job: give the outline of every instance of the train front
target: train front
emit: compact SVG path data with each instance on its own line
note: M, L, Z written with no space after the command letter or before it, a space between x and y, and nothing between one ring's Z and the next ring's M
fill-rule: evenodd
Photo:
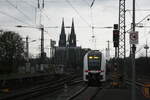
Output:
M95 83L99 83L103 81L105 81L105 68L106 70L105 64L104 57L101 52L97 51L91 51L87 53L84 58L84 77L83 75L84 81L85 81L91 84Z

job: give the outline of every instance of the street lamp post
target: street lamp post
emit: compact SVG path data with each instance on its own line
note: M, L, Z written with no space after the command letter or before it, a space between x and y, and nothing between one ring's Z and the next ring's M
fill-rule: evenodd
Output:
M16 27L22 28L21 27L29 28L33 28L40 29L41 33L41 58L43 59L45 57L44 46L44 26L42 24L40 27L36 27L28 26L17 25Z
M26 63L25 72L31 72L31 68L29 60L29 43L34 42L37 40L33 40L29 42L28 39L29 41L29 37L27 35L26 40L26 60L27 62Z
M29 62L29 47L28 36L26 38L26 54L27 62Z
M136 100L136 98L135 94L136 96L135 91L135 73L136 75L135 66L135 56L136 46L134 43L132 46L132 100ZM132 24L133 24L132 28L133 30L131 31L135 32L135 25L136 27L135 22L135 0L133 0L133 11Z
M42 27L40 28L41 32L41 58L44 58L45 57L44 48L44 27Z
M149 48L148 44L147 46L147 40L146 42L146 46L145 44L144 48L146 51L146 60L148 56L148 52L147 52Z

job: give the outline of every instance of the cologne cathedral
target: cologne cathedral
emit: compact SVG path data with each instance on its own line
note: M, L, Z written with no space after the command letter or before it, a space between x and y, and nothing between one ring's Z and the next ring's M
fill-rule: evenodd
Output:
M89 49L82 49L81 47L77 46L76 34L75 31L74 20L72 19L71 31L69 35L68 34L68 39L66 36L65 29L64 18L62 21L61 32L59 37L59 41L58 45L55 49L54 58L54 64L60 66L64 66L64 70L66 71L70 71L80 69L82 69L83 63L83 58L85 54Z

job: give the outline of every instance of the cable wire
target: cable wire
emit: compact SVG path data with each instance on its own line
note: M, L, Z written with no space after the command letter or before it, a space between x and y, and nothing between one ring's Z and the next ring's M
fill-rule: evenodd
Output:
M25 3L29 5L29 6L34 8L37 9L39 8L31 4L26 1L24 1ZM50 21L51 21L51 18L44 12L42 12L43 15ZM45 9L42 10L45 11Z
M92 8L90 8L91 21L92 29L91 27L92 33L92 40L94 43L94 49L96 49L96 40L94 32L94 26L93 15Z
M69 0L65 0L74 10L85 23L90 27L92 27L80 14L78 11L72 4Z
M29 17L25 14L12 3L8 0L6 0L8 4L9 4L13 7L18 11L25 17L30 21L31 21L31 18Z
M42 12L43 16L44 14L48 20L51 21L51 18L44 12ZM45 9L44 10L45 12Z
M137 9L134 11L150 11L150 9ZM130 11L130 12L134 10L127 9L126 11Z
M37 7L29 3L25 0L26 1L22 1L31 7L32 7L37 9ZM34 2L33 1L33 3L34 3Z
M25 24L30 25L29 23L25 22L24 21L17 18L8 14L4 12L0 11L0 13L11 18L16 20L17 21Z
M93 0L90 6L91 9L94 4L95 0Z
M87 0L81 0L84 2L88 5L89 8L90 6L90 5Z

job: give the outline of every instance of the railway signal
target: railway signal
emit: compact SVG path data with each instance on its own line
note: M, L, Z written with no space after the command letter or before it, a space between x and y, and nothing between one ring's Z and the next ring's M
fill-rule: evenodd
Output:
M114 24L113 35L113 37L114 47L118 47L119 45L119 33L118 24Z
M114 47L118 47L119 45L119 30L113 30L113 37Z

